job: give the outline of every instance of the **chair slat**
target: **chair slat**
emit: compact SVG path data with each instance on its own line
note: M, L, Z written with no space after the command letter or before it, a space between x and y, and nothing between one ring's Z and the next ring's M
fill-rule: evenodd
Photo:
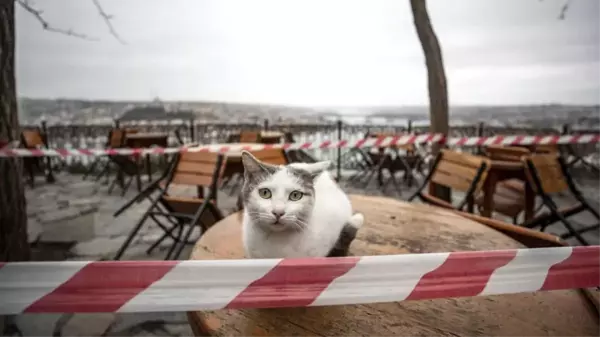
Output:
M39 130L35 129L37 130L23 130L22 133L23 138L25 143L24 145L28 148L35 148L39 146L45 146L43 139Z
M437 170L445 173L451 175L455 175L466 180L471 181L474 179L477 173L478 167L473 167L465 165L458 164L447 160L442 159L438 165Z
M486 158L478 156L471 155L467 153L463 153L457 152L450 150L445 149L441 151L443 160L449 161L456 164L474 168L479 168L482 164L482 163L486 161Z
M431 181L437 184L441 185L465 192L468 190L471 184L472 180L468 180L460 176L441 171L437 171L432 175Z
M207 186L211 185L212 179L212 175L199 175L180 172L182 173L177 173L173 176L172 183L177 184L186 185L190 185Z
M196 162L188 161L183 161L177 164L176 173L202 175L212 176L215 168L215 163Z
M219 154L210 152L181 152L179 162L191 162L211 164L216 164Z
M556 154L535 154L523 159L532 163L540 180L542 189L548 194L560 193L569 189L568 185L566 181Z

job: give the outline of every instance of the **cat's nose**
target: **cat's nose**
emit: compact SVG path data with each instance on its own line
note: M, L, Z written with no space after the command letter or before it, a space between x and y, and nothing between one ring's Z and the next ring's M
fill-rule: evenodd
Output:
M285 213L285 211L281 210L280 212L279 210L277 211L273 210L272 213L277 219L281 218Z

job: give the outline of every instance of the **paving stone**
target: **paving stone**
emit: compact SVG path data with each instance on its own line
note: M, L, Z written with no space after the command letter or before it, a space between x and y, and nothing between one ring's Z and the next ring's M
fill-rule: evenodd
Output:
M123 243L125 241L125 237L110 238L102 237L98 237L91 240L85 242L81 242L75 245L72 249L72 253L78 256L89 256L104 257L116 252Z
M87 241L93 239L95 235L94 232L94 214L79 215L79 213L76 209L77 213L77 217L62 221L56 221L49 224L42 223L43 228L43 232L40 238L40 241L51 242L76 242Z
M72 208L66 208L66 209L51 211L40 215L40 222L44 224L63 221L73 219L79 216L80 214L79 210Z
M28 242L31 243L37 241L40 237L43 231L42 225L35 219L31 218L29 218L27 224L28 238Z
M24 336L53 336L53 332L55 325L60 318L64 314L23 314L17 316L15 320L18 327Z
M116 318L116 314L110 313L95 313L91 314L76 314L71 317L60 330L62 336L102 336L110 327Z

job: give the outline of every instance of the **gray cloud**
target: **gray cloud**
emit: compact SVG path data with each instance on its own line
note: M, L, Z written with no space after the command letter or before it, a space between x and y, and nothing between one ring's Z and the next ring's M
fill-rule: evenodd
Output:
M18 90L21 95L37 97L69 97L127 99L151 99L154 95L166 99L257 101L278 103L332 105L427 104L426 71L420 46L414 30L408 1L386 0L285 1L271 0L101 0L106 11L115 15L114 26L127 42L124 46L112 38L89 0L37 0L36 4L53 24L102 38L101 42L89 42L43 31L34 17L21 10L17 10L17 70ZM574 0L566 21L556 20L564 0L429 0L430 15L442 45L449 84L450 101L454 104L503 104L553 102L576 103L600 103L600 2L596 0Z

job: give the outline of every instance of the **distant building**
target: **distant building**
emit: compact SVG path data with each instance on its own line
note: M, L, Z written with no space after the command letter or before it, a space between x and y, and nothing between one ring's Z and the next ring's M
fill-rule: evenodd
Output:
M187 120L195 118L196 114L190 110L184 110L168 111L161 105L149 105L145 106L136 106L124 112L122 116L117 120L122 121L147 120L171 120L176 119Z

